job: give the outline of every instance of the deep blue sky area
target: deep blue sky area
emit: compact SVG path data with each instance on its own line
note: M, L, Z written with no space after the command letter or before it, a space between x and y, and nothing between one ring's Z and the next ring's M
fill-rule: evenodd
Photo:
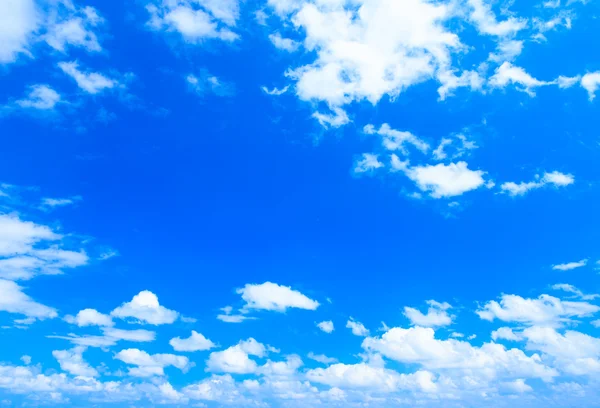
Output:
M124 2L83 0L4 0L0 5L0 370L0 403L9 406L185 407L435 407L542 407L599 406L600 342L599 250L600 104L599 3L595 0L517 2L482 0L133 0Z

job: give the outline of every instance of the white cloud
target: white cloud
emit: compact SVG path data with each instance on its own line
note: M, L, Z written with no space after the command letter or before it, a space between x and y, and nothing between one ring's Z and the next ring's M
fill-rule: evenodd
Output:
M48 208L63 207L65 206L72 205L76 202L82 199L80 196L76 196L69 198L42 198L42 208Z
M318 355L312 352L309 352L307 356L310 359L323 364L328 364L337 363L338 361L337 359L328 357L324 355Z
M99 375L98 371L89 365L83 358L82 354L86 349L83 347L76 347L70 350L55 350L51 353L59 363L62 370L76 376L92 377L96 377Z
M310 370L306 373L307 378L311 381L333 387L347 388L352 389L365 389L386 392L392 392L402 389L416 389L427 392L435 391L437 387L433 381L434 377L431 373L424 371L420 371L413 374L400 374L395 371L379 367L375 367L362 363L351 365L338 363L325 368L318 368Z
M30 88L30 91L25 99L17 100L15 103L22 108L28 108L42 110L52 110L57 104L61 102L61 95L49 86L41 84L43 85L35 85Z
M148 26L155 31L177 32L189 43L199 43L205 40L214 39L230 42L237 40L239 36L230 29L236 25L239 14L239 0L183 0L175 2L168 0L158 0L148 4L146 8L150 15Z
M447 310L451 308L452 306L446 302L440 303L430 299L427 303L430 307L428 309L427 314L424 314L418 310L410 307L404 307L404 315L410 320L412 325L427 327L443 327L452 324L453 316L448 314Z
M427 369L433 369L460 370L475 374L470 375L492 378L499 376L512 376L530 378L538 378L548 381L559 374L553 369L544 365L538 355L528 356L518 349L507 349L502 345L494 343L486 343L479 347L474 347L470 343L453 339L445 340L436 340L433 328L414 327L409 329L393 328L386 332L379 338L368 337L364 340L362 345L365 350L379 353L388 358L406 364L418 364Z
M585 259L575 262L569 262L569 263L553 265L552 268L554 270L567 271L586 266L588 261L587 259Z
M23 355L21 358L21 362L22 360L24 364L27 365L31 364L32 359L31 357L27 355Z
M80 327L91 326L101 326L110 327L114 325L113 321L109 315L102 314L94 309L84 309L79 311L76 316L69 315L65 316L64 320L71 324L75 324Z
M257 370L258 366L256 362L248 357L250 355L260 357L264 357L266 353L266 347L252 338L245 341L241 341L237 345L232 346L225 350L211 353L206 363L206 370L212 372L230 373L239 374L248 374L253 373Z
M531 325L536 325L559 326L568 321L574 317L584 317L592 315L600 310L600 307L591 304L587 302L563 301L558 298L547 295L541 295L538 299L525 298L515 295L502 295L500 302L495 301L491 301L486 304L476 312L481 319L492 321L496 319L506 322L513 322Z
M200 70L199 75L190 74L186 77L186 81L191 90L201 96L211 93L218 96L230 96L234 94L235 88L233 84L221 80L217 77L211 74L206 70Z
M497 63L502 63L506 61L512 61L518 56L522 53L524 42L519 40L506 39L502 41L498 44L496 53L491 53L488 59Z
M532 190L538 189L548 185L556 187L564 187L573 184L575 181L574 176L570 174L566 174L556 171L550 173L546 172L542 177L536 175L536 180L529 182L522 182L518 184L514 182L505 182L500 187L502 191L507 193L512 196L521 196Z
M553 291L554 290L559 290L574 294L574 296L582 299L583 300L593 300L597 298L600 298L600 295L596 294L592 294L588 295L585 294L580 290L574 286L569 284L556 284L552 286Z
M323 321L319 323L318 322L317 326L320 330L328 334L333 332L334 330L334 325L332 321Z
M93 72L86 72L79 70L79 64L75 61L71 62L62 62L58 63L59 68L66 74L75 80L79 88L90 94L98 94L108 89L112 89L120 85L116 80L107 77L99 73Z
M569 77L563 76L559 76L556 81L559 87L559 88L564 89L569 88L573 86L581 81L581 76Z
M251 320L255 318L247 316L244 314L232 314L233 310L232 306L228 306L221 308L222 314L217 315L217 319L227 323L240 323L246 320Z
M0 64L5 64L15 62L20 54L32 56L29 50L33 35L38 27L40 17L34 0L3 0L0 4Z
M151 342L155 340L156 334L155 332L141 329L135 330L126 330L107 327L102 328L103 335L88 335L78 336L74 334L69 334L68 336L52 335L46 337L66 340L77 346L90 347L105 348L113 346L119 341L138 342Z
M486 4L484 0L468 0L468 3L471 8L470 18L482 34L497 36L511 36L524 29L527 27L527 20L519 18L511 17L501 22L498 22L489 4Z
M507 327L502 327L492 332L491 337L494 341L498 340L499 339L504 340L515 341L519 341L523 338L519 334L514 332L511 328Z
M28 317L41 320L54 318L58 316L56 310L35 301L23 292L23 288L14 282L0 278L0 311L4 311L9 313L20 314Z
M286 19L286 13L291 12L290 20L297 29L305 34L304 47L309 51L315 52L317 57L313 62L290 71L288 75L297 81L297 94L300 99L308 101L315 100L322 101L333 107L365 99L375 105L385 94L393 98L410 86L431 78L439 67L446 67L450 62L450 52L463 48L458 37L447 30L444 24L454 15L449 5L419 0L407 0L402 2L384 1L357 1L352 4L345 2L289 2L271 1L277 12Z
M490 86L494 88L505 88L508 84L521 85L518 89L527 93L531 96L535 95L534 88L550 84L553 82L547 82L536 79L529 74L522 68L511 64L511 63L507 61L497 68L493 76L489 80Z
M427 153L429 146L427 143L411 133L406 131L400 131L393 129L386 123L383 123L377 131L374 126L370 124L364 127L363 131L368 134L376 134L382 136L382 146L389 151L400 151L405 155L409 155L405 145L409 144L416 148L423 153Z
M309 310L316 310L319 306L318 302L309 298L300 292L292 289L291 287L284 286L269 282L261 284L247 284L242 288L236 290L236 293L240 294L245 302L244 310L267 310L271 311L284 312L289 308L295 308Z
M77 252L59 248L63 239L63 235L56 233L47 226L21 220L17 215L0 214L0 278L15 280L28 279L40 274L52 275L61 274L63 269L79 267L86 264L89 260L84 250Z
M337 128L349 123L351 122L345 110L337 107L331 107L332 113L330 114L326 114L319 112L313 113L312 117L318 121L324 128L332 127L333 128Z
M596 72L588 73L584 75L581 79L581 86L587 91L589 96L589 100L591 101L595 99L595 94L598 89L600 85L600 71Z
M166 308L159 304L158 297L152 292L145 290L134 296L132 300L123 304L112 311L111 316L123 319L132 318L141 323L146 323L154 325L169 324L173 323L179 316L178 312Z
M527 384L524 379L517 379L510 382L505 382L501 384L501 388L506 391L519 394L533 391L533 388Z
M266 93L266 94L275 96L279 96L287 92L289 88L289 86L285 86L284 88L278 89L280 88L275 88L269 89L266 87L264 86L260 88Z
M379 159L379 155L370 153L362 153L361 158L356 160L353 169L354 173L359 174L370 172L380 168L384 167L384 165Z
M438 89L439 98L441 101L445 100L448 96L452 96L455 89L466 87L473 91L477 90L481 90L486 80L477 72L473 71L463 71L460 76L456 75L455 70L446 69L438 71L437 78L441 85Z
M353 335L357 336L364 337L369 335L369 331L361 322L355 321L351 316L350 318L347 322L346 327L347 328L351 329Z
M558 333L554 328L540 327L529 327L523 331L523 335L527 340L527 348L533 350L537 350L555 359L555 363L561 370L574 375L598 375L600 372L600 339L575 331L568 330L563 334Z
M187 357L170 354L157 354L151 355L144 351L133 348L123 350L116 354L114 358L122 361L127 364L137 366L128 368L129 375L136 377L141 377L164 376L164 367L173 366L185 372L191 367L190 363Z
M214 343L196 331L192 330L190 338L183 339L179 337L172 338L169 343L173 348L174 350L182 352L189 352L209 350L210 349L216 347Z
M77 8L73 5L65 2L68 6L63 9L68 9L68 13L53 12L49 13L46 25L46 32L43 37L49 46L58 51L65 53L68 46L85 48L89 52L98 52L102 50L96 35L92 30L104 21L93 7Z
M461 161L456 163L419 166L400 168L409 178L415 182L421 191L430 193L431 197L436 198L447 198L461 195L465 193L479 188L485 184L485 180L483 178L484 172L480 170L469 170L467 162ZM393 155L392 160L395 160Z
M288 52L292 52L297 51L300 46L300 43L291 39L282 37L278 32L274 34L269 34L269 38L273 45L277 48Z

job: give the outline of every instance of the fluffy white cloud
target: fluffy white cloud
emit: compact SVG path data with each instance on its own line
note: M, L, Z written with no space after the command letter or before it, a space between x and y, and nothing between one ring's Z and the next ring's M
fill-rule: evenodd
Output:
M251 355L258 357L264 357L266 353L266 347L252 338L245 341L241 341L237 345L232 346L225 350L211 353L206 363L206 370L212 372L230 373L239 374L247 374L256 372L258 366L256 362L248 357Z
M575 317L584 317L592 315L600 310L600 307L594 305L587 302L563 301L561 299L547 295L541 295L538 299L525 298L515 295L502 295L500 302L494 301L490 301L477 311L478 316L485 320L492 321L496 319L506 322L512 322L534 325L559 326Z
M291 39L282 37L278 32L274 34L269 34L269 38L273 45L277 48L288 52L292 52L296 51L300 47L300 43Z
M134 296L132 300L123 304L112 311L111 316L123 319L132 318L141 323L146 323L154 325L169 324L173 323L179 316L178 312L166 308L159 304L158 297L152 292L145 290Z
M147 4L146 8L150 15L148 26L156 31L178 32L188 43L198 43L205 40L217 39L229 42L237 40L239 36L231 30L236 24L239 14L239 5L238 0L183 0L175 2L168 0L158 0Z
M334 325L332 321L323 321L319 323L318 322L317 326L320 330L326 333L332 333L334 330Z
M548 185L556 187L564 187L573 184L575 181L574 177L570 174L566 174L556 171L550 173L546 173L542 176L536 175L536 180L529 182L522 182L518 184L513 182L505 182L500 186L502 191L507 193L512 196L521 196L532 190L541 188Z
M93 72L84 72L79 69L79 65L77 61L73 61L71 62L60 62L58 65L60 69L74 80L81 89L90 94L98 94L108 89L112 89L120 85L117 81L107 77L99 73Z
M494 36L509 36L513 35L527 27L527 20L521 18L511 17L506 20L499 22L493 12L490 5L483 0L468 0L467 2L471 9L470 18L481 33Z
M524 379L517 379L510 382L505 382L501 384L501 388L506 391L519 394L533 391L533 388L527 384Z
M114 325L113 321L109 315L102 314L94 309L84 309L79 311L76 316L69 315L65 316L64 320L71 324L75 324L80 327L89 326L105 326L109 327Z
M479 347L474 347L470 343L453 339L445 340L437 340L433 328L414 327L409 329L393 328L386 332L379 338L368 337L363 342L363 347L368 351L377 352L390 359L407 364L418 364L429 370L443 369L467 371L491 379L501 376L515 376L529 378L540 378L546 381L550 381L559 374L553 369L543 364L538 355L528 356L519 349L507 349L503 346L495 343L486 343Z
M76 376L92 377L96 377L99 375L96 369L90 366L83 358L82 354L85 350L85 347L76 347L70 350L55 350L51 353L59 363L62 370Z
M326 114L319 112L313 113L312 117L318 121L323 128L330 128L328 127L336 128L340 127L351 122L345 110L338 107L332 107L330 114Z
M432 198L447 198L461 195L465 193L479 188L485 184L483 176L485 172L478 170L469 170L467 162L461 161L456 163L418 166L412 167L408 167L405 162L403 165L394 154L392 157L392 166L401 170L412 180L413 180L421 191L429 193Z
M23 292L23 288L14 282L0 278L0 311L4 311L9 313L20 314L28 317L41 320L54 318L58 316L56 310L35 301Z
M514 332L511 328L507 327L502 327L492 332L491 336L494 341L499 340L519 341L522 339L521 338L520 334Z
M404 307L404 315L410 320L412 325L427 327L442 327L452 324L453 316L448 314L447 310L451 308L452 306L446 302L440 303L430 299L427 303L430 307L428 309L427 314L424 314L418 310L410 307Z
M309 298L300 292L292 289L291 287L284 286L269 282L261 284L246 284L243 288L237 289L237 293L241 295L246 304L244 306L244 310L267 310L271 311L284 312L289 308L296 308L308 310L316 310L319 306L318 302Z
M451 52L463 48L458 37L445 28L445 23L454 15L451 7L446 4L434 3L422 0L391 1L387 0L375 1L360 0L355 2L292 2L270 1L283 18L289 18L294 26L305 34L304 48L317 54L315 61L288 72L289 76L297 81L296 92L301 100L317 100L338 107L351 102L366 99L375 105L385 94L394 97L411 85L421 82L434 76L438 68L449 65Z
M584 259L579 261L562 264L553 265L552 270L557 270L566 271L575 269L586 266L588 261L587 259Z
M173 366L185 372L191 367L190 363L187 357L170 354L157 354L151 355L144 351L137 349L125 349L116 354L114 358L122 361L127 364L137 366L128 368L129 375L137 377L141 377L164 376L164 367Z
M215 344L201 334L193 330L192 331L190 337L183 339L179 337L172 338L169 342L173 349L177 351L188 352L208 350L216 346Z
M361 322L355 321L351 316L350 318L347 322L346 327L347 328L351 329L353 335L357 336L364 337L369 335L369 331Z
M400 374L395 371L379 367L370 366L364 363L349 365L338 363L325 368L318 368L307 371L306 376L310 381L335 387L355 389L364 389L375 390L385 392L392 392L401 389L417 389L427 392L434 391L438 388L435 383L433 374L426 371L420 371L413 374Z
M32 37L38 27L40 17L34 0L3 0L0 4L0 64L13 63L21 53L30 56L32 55L29 50Z
M581 85L588 93L590 101L595 100L595 94L598 89L600 85L600 71L596 72L588 73L584 75L581 79Z
M97 10L89 6L82 8L77 8L72 2L62 2L66 6L62 9L68 12L58 12L56 11L49 13L48 18L45 24L46 32L43 37L47 44L57 51L66 52L68 46L85 48L88 52L100 52L102 48L93 29L105 21L98 15Z
M600 339L575 331L568 330L563 334L558 333L555 329L546 327L539 327L537 326L528 328L523 331L523 337L527 339L527 348L533 350L537 350L554 359L556 364L561 370L573 375L598 375L600 372Z
M18 100L15 103L22 108L28 108L42 110L52 110L57 104L61 102L61 95L49 86L47 85L40 84L32 86L26 98Z

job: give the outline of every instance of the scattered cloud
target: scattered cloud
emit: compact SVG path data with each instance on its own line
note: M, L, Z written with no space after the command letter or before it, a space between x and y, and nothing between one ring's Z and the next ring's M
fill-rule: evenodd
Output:
M440 303L430 299L427 303L429 307L426 315L418 310L410 307L404 307L404 315L409 319L412 325L426 327L443 327L452 324L453 316L449 315L447 311L453 307L446 302Z
M543 176L536 175L536 180L529 182L522 182L518 184L513 182L505 182L500 187L502 191L514 197L524 195L530 191L541 188L548 185L556 187L565 187L574 183L575 181L574 176L570 174L566 174L556 171L549 173L544 173Z
M48 85L38 84L30 87L30 90L26 98L18 100L15 102L19 107L27 109L47 110L51 110L55 108L55 106L61 102L61 95Z
M300 46L300 43L289 38L283 38L279 33L269 34L269 39L274 46L278 49L289 52L293 52L297 51Z
M369 335L369 330L361 323L357 321L355 321L351 316L350 318L347 322L346 327L347 328L351 329L353 335L357 336L364 337Z
M319 323L318 322L317 326L320 330L328 334L333 332L334 330L334 325L332 321L323 321Z
M114 323L109 315L102 314L94 309L85 309L78 312L76 316L68 315L63 318L67 323L75 324L80 327L91 326L99 326L110 327L114 325Z
M152 292L145 290L134 296L132 300L123 304L112 311L110 316L122 319L126 319L130 318L140 323L145 323L153 325L171 324L177 319L179 315L176 311L170 310L160 305L157 296Z
M189 361L187 357L170 354L157 354L151 355L144 351L133 348L129 349L125 349L117 353L114 358L134 367L128 367L128 375L135 377L142 377L165 376L164 368L170 366L175 367L186 373L192 365Z
M118 87L120 84L115 80L107 77L102 74L95 72L81 71L79 68L79 64L76 60L71 62L60 62L58 65L61 70L67 75L71 77L77 84L79 88L90 94L98 94L104 91Z
M192 330L190 338L183 339L179 337L172 338L169 343L175 351L186 352L202 351L211 349L217 346L213 342L206 338L201 334L193 330Z
M295 308L307 310L316 310L319 306L319 302L311 299L298 291L294 290L290 287L280 285L270 282L266 282L262 284L248 284L236 291L246 303L243 310L263 310L281 312L285 312L290 308Z
M552 268L554 270L566 271L575 269L580 268L586 266L588 261L587 259L585 259L575 262L569 262L569 263L553 265Z

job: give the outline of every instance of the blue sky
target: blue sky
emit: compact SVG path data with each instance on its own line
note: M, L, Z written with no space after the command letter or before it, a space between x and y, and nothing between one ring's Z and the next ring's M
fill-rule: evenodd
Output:
M125 2L90 0L5 0L0 3L0 265L0 402L3 406L224 407L562 407L599 405L600 333L598 184L600 64L596 43L600 12L598 0L497 1L487 0L130 0Z

